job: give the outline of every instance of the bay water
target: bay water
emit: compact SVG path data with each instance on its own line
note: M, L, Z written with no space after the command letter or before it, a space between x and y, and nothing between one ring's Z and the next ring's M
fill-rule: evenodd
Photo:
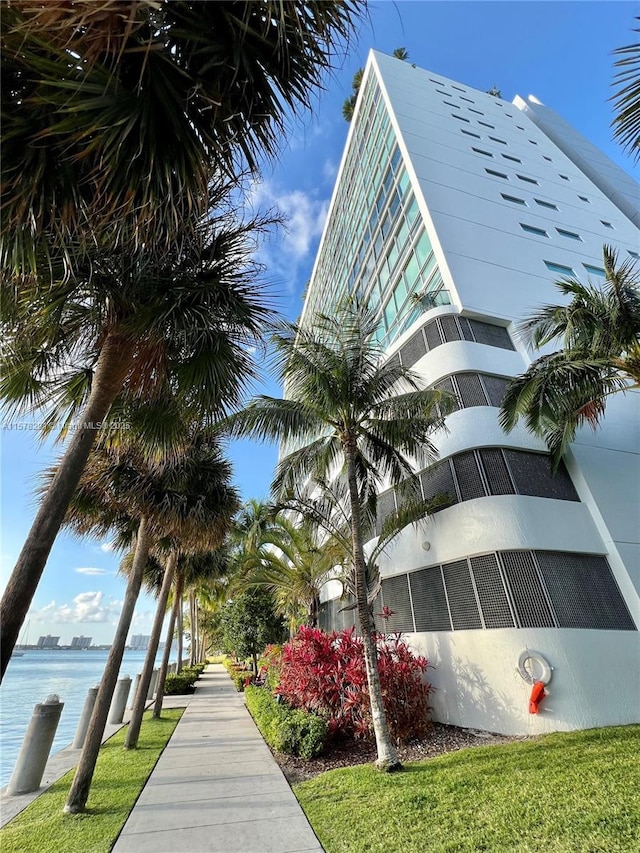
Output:
M0 689L0 787L5 787L11 776L35 705L44 701L49 694L56 694L64 704L51 755L69 745L73 740L89 688L99 685L108 656L108 650L34 650L25 650L21 656L14 656L10 661ZM145 651L125 651L119 677L128 675L133 679L141 671L145 657ZM132 700L132 686L126 707ZM158 665L162 655L160 650L156 659ZM170 660L177 659L174 651Z

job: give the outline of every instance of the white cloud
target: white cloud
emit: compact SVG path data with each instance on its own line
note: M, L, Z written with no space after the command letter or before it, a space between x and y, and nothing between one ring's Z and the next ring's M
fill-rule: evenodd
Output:
M69 603L58 605L55 600L32 614L36 622L60 623L99 623L108 622L116 616L120 608L120 603L110 599L103 600L105 594L101 591L80 593Z
M75 569L75 572L80 574L92 576L106 575L111 573L104 569L91 567L81 567Z
M337 175L338 169L338 164L334 161L330 159L326 159L324 163L322 169L322 173L325 180L332 185L334 182Z

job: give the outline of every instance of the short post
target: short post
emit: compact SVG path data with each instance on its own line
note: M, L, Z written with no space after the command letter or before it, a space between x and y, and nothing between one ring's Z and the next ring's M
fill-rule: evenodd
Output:
M133 687L131 695L131 701L128 709L132 709L135 702L135 699L138 689L141 678L141 673L139 673L134 677Z
M118 724L122 723L131 685L131 678L128 676L124 676L117 681L109 712L108 719L108 724Z
M152 672L149 684L147 695L147 700L151 700L154 695L158 677L159 670L155 668Z
M82 749L91 718L99 688L99 684L95 687L89 688L72 746L73 749Z
M46 765L64 705L56 694L51 694L40 704L36 704L10 781L7 788L7 794L12 796L36 791L40 786Z

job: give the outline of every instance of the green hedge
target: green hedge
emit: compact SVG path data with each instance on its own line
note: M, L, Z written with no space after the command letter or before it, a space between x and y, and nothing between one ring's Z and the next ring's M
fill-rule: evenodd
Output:
M170 673L166 677L164 688L164 695L179 695L194 692L194 685L198 676L191 672L185 672L184 670L179 674Z
M234 684L235 687L238 692L243 692L245 681L253 675L252 670L244 668L244 664L239 664L233 661L229 657L222 661L222 662Z
M277 751L295 755L305 758L313 758L323 752L327 738L327 725L323 719L313 714L300 710L295 710L277 702L274 696L264 687L249 686L244 689L247 706L264 738L271 747Z

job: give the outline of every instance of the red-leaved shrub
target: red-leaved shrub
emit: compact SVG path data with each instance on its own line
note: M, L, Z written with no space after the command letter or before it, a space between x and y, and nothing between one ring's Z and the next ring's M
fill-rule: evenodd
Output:
M352 629L328 633L313 628L301 627L295 638L282 647L278 692L289 706L313 711L327 719L330 735L340 734L358 737L369 737L372 733L370 705L362 641ZM428 713L431 687L423 678L429 663L425 658L413 654L399 634L375 635L381 684L386 713L392 736L400 742L423 735L429 726Z

